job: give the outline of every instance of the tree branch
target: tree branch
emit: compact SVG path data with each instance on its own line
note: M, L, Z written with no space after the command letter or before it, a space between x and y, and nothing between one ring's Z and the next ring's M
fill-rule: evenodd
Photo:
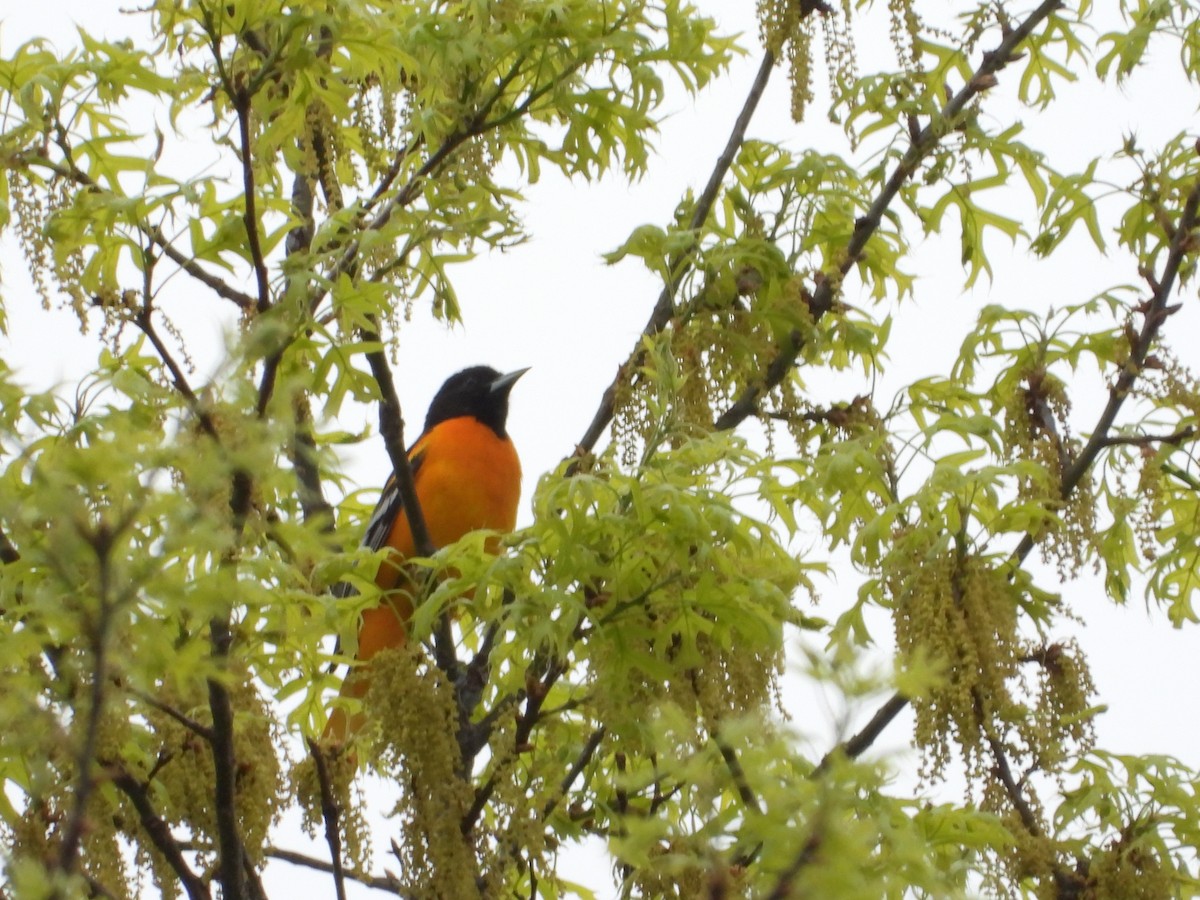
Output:
M909 703L909 699L897 692L878 710L867 724L857 733L831 750L826 754L813 772L814 776L824 773L838 756L850 759L856 759L866 751Z
M308 746L315 764L320 789L322 814L325 826L325 837L330 850L331 866L337 900L346 900L345 875L341 858L341 846L339 822L339 808L331 786L325 755L320 747L314 739L308 738Z
M297 396L293 404L294 426L290 457L297 478L302 515L306 523L324 519L323 529L330 532L333 527L333 508L324 495L312 418L307 395Z
M168 824L158 815L151 802L146 787L123 768L113 767L110 776L114 785L126 795L139 815L140 822L148 837L179 879L190 900L210 900L211 895L203 880L191 869L183 855L181 846L172 833Z
M168 716L181 725L207 742L211 743L213 739L212 729L194 720L172 706L159 700L148 693L139 690L129 689L130 694L147 705Z
M269 847L264 851L267 857L277 859L333 875L333 866L329 862L297 852L275 847ZM345 879L400 897L412 897L400 893L400 883L392 876L375 876L348 870L343 873Z
M823 810L819 810L813 819L811 832L792 861L779 877L767 900L785 900L794 896L792 889L794 880L800 873L814 862L823 845L824 818Z
M147 290L141 308L133 318L134 324L148 339L166 368L176 389L184 399L203 430L210 437L219 442L220 436L210 414L204 408L189 382L182 368L158 333L152 321L152 309L149 292Z
M762 809L758 797L750 786L743 768L734 748L730 745L715 730L710 733L728 769L739 797L745 807L761 815Z
M519 748L528 743L531 734L538 721L543 704L553 686L567 670L567 664L560 659L554 659L549 662L545 676L533 682L534 687L526 697L525 711L518 717L514 738L515 745ZM474 827L496 787L496 778L494 774L482 785L476 789L473 803L461 820L460 826L462 834L467 835ZM576 627L571 643L577 641L582 628L582 623Z
M210 678L208 684L209 704L213 719L211 748L213 753L215 777L214 809L218 835L218 875L222 889L222 900L244 900L246 895L243 862L244 849L241 842L236 805L236 783L237 763L234 739L234 716L231 699L227 690L216 679ZM221 660L227 659L233 641L227 617L210 620L210 627L213 656Z
M1197 179L1188 195L1178 221L1170 237L1170 249L1160 277L1149 279L1153 293L1143 313L1143 323L1130 349L1129 359L1122 366L1115 382L1109 390L1109 398L1088 441L1073 462L1063 474L1060 490L1061 498L1066 500L1080 483L1103 449L1111 445L1109 433L1144 366L1147 357L1165 321L1174 311L1169 305L1169 299L1184 262L1189 253L1195 253L1195 238L1200 208L1200 179ZM1033 534L1025 534L1012 556L1017 564L1022 563L1036 544Z
M1008 798L1017 814L1022 826L1031 837L1040 838L1046 834L1033 809L1023 795L1020 784L1014 776L1004 746L982 719L982 701L977 689L972 689L975 702L976 714L995 763L993 772L1003 787ZM1080 876L1053 859L1050 863L1058 896L1065 898L1077 898L1085 886Z
M1004 748L998 739L985 728L986 739L996 764L994 772L1004 788L1026 831L1034 837L1044 836L1044 830L1028 802L1024 797L1018 784L1013 776Z
M101 721L106 700L106 687L109 679L107 652L113 615L115 610L111 590L110 553L114 534L101 523L88 538L97 558L99 583L97 589L98 614L87 635L92 662L91 678L83 736L75 758L75 778L72 807L64 828L64 835L58 854L58 867L66 873L74 870L80 845L87 823L87 809L95 784L93 771Z
M688 227L695 233L702 228L718 195L720 187L745 138L745 134L773 70L775 55L766 49L757 74L727 141L694 208ZM692 264L698 240L698 233L690 248L673 255L667 266L670 277L664 285L653 310L641 333L642 337L652 336L662 330L669 321L674 310L674 298L680 282ZM635 349L604 393L599 407L578 445L578 452L591 452L614 416L615 395L626 372L635 372L646 357L640 337Z
M592 732L572 766L560 784L558 792L544 804L542 812L543 820L547 819L558 805L566 796L579 776L590 762L606 735L606 729L602 724Z
M235 288L201 267L194 257L189 257L176 249L159 227L143 222L135 222L131 225L144 237L149 240L186 273L221 297L232 302L245 312L253 310L256 305L255 299L248 294ZM109 193L115 193L101 185L73 163L69 144L59 143L67 164L59 165L40 156L33 157L34 163L24 157L16 158L12 161L15 168L19 162L30 168L35 164L44 167L57 176L66 178L78 185Z
M403 503L403 510L408 520L416 552L421 556L431 556L437 549L432 543L415 489L413 474L404 440L404 423L401 406L376 321L372 321L371 326L363 331L364 339L377 347L366 354L372 372L380 391L379 426Z
M1042 21L1062 5L1062 0L1045 0L1015 28L1005 33L998 47L993 51L986 53L966 85L949 100L936 118L919 131L865 215L858 219L838 270L844 277L859 260L870 238L874 235L891 203L945 134L947 125L951 124L974 98L995 83L994 76L1014 58L1020 45ZM714 423L714 431L731 430L756 412L760 398L781 383L793 367L805 343L800 331L793 331L769 365L761 383L750 385ZM834 306L836 280L826 277L817 282L808 306L816 322Z
M370 325L362 330L364 339L376 346L367 353L368 362L380 390L379 426L402 500L403 513L407 519L417 555L431 557L437 550L431 539L416 491L412 468L404 441L404 423L400 403L375 318L372 314L368 318ZM440 616L434 634L435 654L437 665L453 683L457 681L459 667L448 610Z
M19 561L20 557L20 553L4 531L2 526L0 526L0 563L9 564Z
M1118 446L1133 446L1148 447L1157 444L1179 445L1197 436L1197 429L1193 426L1187 426L1172 433L1164 435L1110 435L1102 439L1101 446L1107 448Z
M1164 464L1162 468L1165 473L1170 475L1182 483L1191 490L1200 492L1200 478L1176 466L1169 464Z

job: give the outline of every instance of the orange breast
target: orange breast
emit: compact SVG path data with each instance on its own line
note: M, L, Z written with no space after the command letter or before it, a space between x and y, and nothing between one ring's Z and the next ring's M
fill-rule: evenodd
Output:
M471 416L443 421L411 448L410 458L422 457L415 479L416 492L430 537L436 547L448 546L471 531L481 529L510 532L515 526L521 481L520 464L513 444ZM405 598L397 597L390 603L365 613L360 628L358 657L367 660L383 649L402 645L405 639L405 624L412 611ZM375 582L386 591L395 588L401 580L403 559L416 554L407 516L402 513L396 518L386 543L393 549L392 560L381 565Z
M413 455L423 457L416 478L416 491L432 541L438 548L452 543L470 531L483 528L505 532L514 529L520 494L521 474L519 461L511 440L499 437L492 429L470 416L442 422L413 448ZM393 536L405 538L412 545L405 516L393 529ZM402 546L397 540L392 546Z

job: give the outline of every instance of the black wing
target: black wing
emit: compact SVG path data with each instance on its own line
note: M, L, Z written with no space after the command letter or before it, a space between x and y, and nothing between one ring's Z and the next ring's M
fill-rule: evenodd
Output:
M403 501L394 472L387 481L375 508L368 520L360 546L368 548L373 551L381 549L390 533L398 515L403 514ZM354 595L357 591L347 582L340 582L332 587L332 594L339 599ZM410 466L414 477L418 471L425 455L421 452L410 457Z

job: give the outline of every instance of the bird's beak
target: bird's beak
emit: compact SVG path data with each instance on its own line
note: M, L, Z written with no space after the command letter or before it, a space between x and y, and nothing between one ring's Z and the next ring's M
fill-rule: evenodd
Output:
M526 367L503 375L494 380L491 384L490 389L490 393L495 394L506 394L520 377L530 370Z

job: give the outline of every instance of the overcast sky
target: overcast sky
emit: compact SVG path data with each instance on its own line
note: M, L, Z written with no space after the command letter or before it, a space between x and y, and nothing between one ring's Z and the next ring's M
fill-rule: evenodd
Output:
M502 370L533 366L513 394L510 428L525 463L527 497L539 474L554 466L579 440L616 368L625 359L657 296L659 285L633 261L606 267L598 255L617 247L637 224L666 224L683 191L702 188L743 100L759 61L752 2L700 1L729 30L746 32L749 52L723 81L694 100L674 90L657 144L662 154L645 178L632 185L615 176L590 185L549 174L528 192L522 211L531 240L520 248L483 257L463 268L457 280L466 324L448 329L418 310L402 334L397 379L412 438L434 391L447 374L469 364L488 363ZM1082 301L1107 286L1138 281L1133 263L1115 248L1107 261L1077 238L1053 264L1034 265L1002 240L988 243L996 277L963 294L956 223L950 217L947 235L924 242L909 266L920 277L915 298L899 308L887 376L877 388L877 404L886 408L894 391L915 377L946 372L981 306L994 302L1040 310ZM1135 600L1125 609L1113 608L1097 582L1084 578L1066 591L1084 626L1061 629L1078 634L1092 665L1100 699L1109 706L1097 724L1100 747L1119 752L1165 752L1200 766L1200 743L1192 716L1178 707L1178 687L1195 684L1199 670L1194 629L1170 630L1164 614ZM1182 129L1197 129L1197 92L1177 75L1176 48L1164 47L1151 66L1136 75L1122 93L1098 90L1084 80L1045 116L1016 105L1014 77L1005 75L984 102L984 120L1001 126L1017 118L1027 123L1026 142L1051 154L1051 164L1064 172L1119 146L1122 134L1134 132L1145 147L1155 147ZM0 241L0 270L11 333L0 341L0 353L35 388L69 381L95 362L96 340L79 337L73 314L39 309L11 234ZM73 41L72 21L107 37L142 32L143 20L117 15L118 3L60 0L39 4L0 0L0 45L7 54L25 37L42 34L61 47ZM749 135L782 140L790 148L846 153L842 134L823 120L819 106L802 126L790 122L785 74L777 71ZM819 695L793 677L787 704L823 753L842 713L835 698ZM884 3L858 26L860 71L890 67ZM347 452L351 475L363 488L381 485L389 469L381 442L374 438ZM1183 359L1200 368L1194 336L1200 326L1194 285L1182 314L1165 329ZM1103 399L1098 380L1084 372L1074 399L1077 428L1086 429ZM856 580L844 574L821 585L824 601L818 613L831 618L855 596ZM810 378L820 401L848 400L865 387L852 376ZM879 744L912 769L909 719L894 723ZM276 864L270 878L275 885L314 884L313 875ZM219 325L196 323L215 349L222 343ZM607 866L599 863L588 882L607 884ZM279 844L297 846L302 839L280 836ZM869 306L866 297L847 296L854 305Z

